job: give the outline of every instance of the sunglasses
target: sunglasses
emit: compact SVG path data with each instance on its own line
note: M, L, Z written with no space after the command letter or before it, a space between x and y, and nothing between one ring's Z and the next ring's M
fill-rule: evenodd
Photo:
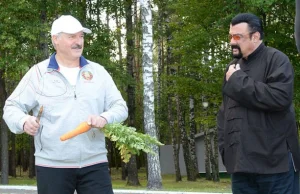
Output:
M228 37L230 42L233 38L233 40L238 41L240 40L245 36L241 34L229 34ZM249 35L251 35L256 32L250 32Z

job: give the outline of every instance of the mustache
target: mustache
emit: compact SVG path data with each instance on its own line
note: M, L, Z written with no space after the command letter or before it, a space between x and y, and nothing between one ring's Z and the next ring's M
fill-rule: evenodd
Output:
M237 45L231 45L231 49L239 49L240 51L240 47Z
M82 49L82 45L77 44L71 47L73 49Z

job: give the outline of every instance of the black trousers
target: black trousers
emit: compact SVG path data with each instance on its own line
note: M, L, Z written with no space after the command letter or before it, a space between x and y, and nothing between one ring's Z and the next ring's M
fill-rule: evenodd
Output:
M36 166L37 184L38 194L74 194L76 189L77 194L113 194L110 173L109 175L108 163L103 163L81 168L50 168L46 167Z
M290 158L290 169L288 172L275 174L263 174L241 173L235 173L231 175L232 181L232 188L233 194L299 194L299 172L295 172L293 165L292 158Z

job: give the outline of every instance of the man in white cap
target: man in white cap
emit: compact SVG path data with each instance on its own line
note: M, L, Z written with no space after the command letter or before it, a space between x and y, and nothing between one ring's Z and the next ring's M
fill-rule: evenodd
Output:
M98 194L102 193L109 194L113 193L106 154L105 139L103 132L99 129L104 127L107 123L122 122L127 118L128 112L127 106L109 73L100 65L86 59L82 56L84 40L84 33L92 33L89 29L83 27L77 19L69 15L63 15L53 22L51 33L53 45L56 51L51 57L33 66L22 79L15 90L7 100L5 104L3 117L12 132L18 134L24 133L34 136L35 148L35 161L37 177L38 194L73 194L75 190L80 194ZM92 127L89 131L66 141L61 141L60 136L73 129L85 120ZM28 114L32 111L33 115Z

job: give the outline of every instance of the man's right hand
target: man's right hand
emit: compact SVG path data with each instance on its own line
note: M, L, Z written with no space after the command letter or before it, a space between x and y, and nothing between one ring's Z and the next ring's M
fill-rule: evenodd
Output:
M234 65L236 64L231 64L233 65L230 65L228 70L226 74L226 81L228 81L232 74L236 71L240 70L240 65L238 64Z
M28 134L33 136L36 135L40 126L41 125L37 122L37 118L33 116L29 116L26 120L23 127L24 132L26 132Z

